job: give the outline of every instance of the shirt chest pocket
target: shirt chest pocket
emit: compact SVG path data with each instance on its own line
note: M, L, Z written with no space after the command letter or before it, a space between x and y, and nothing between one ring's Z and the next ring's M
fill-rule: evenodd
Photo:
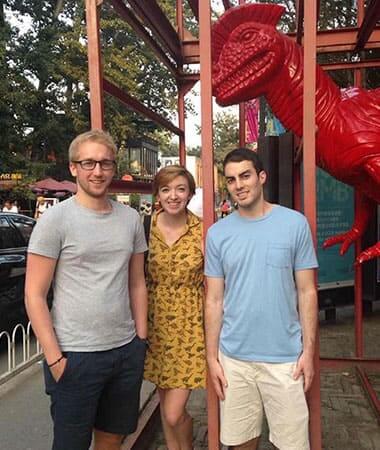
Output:
M266 260L266 265L277 268L287 268L291 266L291 256L290 247L286 246L286 244L276 243L271 243L267 245Z

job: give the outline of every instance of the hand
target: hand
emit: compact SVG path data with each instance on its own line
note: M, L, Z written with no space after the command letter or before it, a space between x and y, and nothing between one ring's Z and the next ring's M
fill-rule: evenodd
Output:
M208 361L208 369L211 380L215 391L217 395L220 400L225 400L225 391L228 386L226 378L225 378L223 369L219 361L215 359L216 360Z
M67 360L67 358L63 357L61 361L50 368L51 373L55 381L58 382L62 376L66 368Z
M312 354L303 352L299 358L297 362L296 367L293 374L293 377L296 381L303 373L304 379L304 392L307 392L311 386L314 375L314 369L313 356Z
M146 334L145 333L141 335L137 333L137 337L141 340L145 340L145 342L148 338Z

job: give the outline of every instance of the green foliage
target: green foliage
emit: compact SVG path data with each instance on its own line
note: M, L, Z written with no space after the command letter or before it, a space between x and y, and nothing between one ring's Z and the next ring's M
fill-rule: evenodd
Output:
M130 200L129 201L130 206L138 211L139 210L140 200L140 195L135 193L131 193L129 197Z
M220 168L226 154L234 148L238 146L239 139L238 120L237 115L227 112L216 113L216 117L214 123L214 157L215 161Z
M222 163L226 154L230 151L238 146L239 142L239 138L238 119L237 115L230 112L222 111L224 112L217 112L213 125L214 160L221 172L222 168ZM200 127L198 127L198 134L200 134Z
M25 163L25 159L44 164L45 174L54 171L46 162L53 153L58 165L67 164L67 149L71 140L78 134L89 128L88 76L87 59L87 43L84 2L77 0L59 0L52 2L45 0L0 0L0 74L2 81L0 85L0 162L2 170L24 170L32 175L33 168ZM115 15L111 6L104 2L101 9L101 28L102 50L105 77L155 111L171 120L176 104L176 82L148 48L131 30L124 20ZM152 137L160 130L154 123L129 110L114 98L105 95L105 126L119 144L127 138L145 135Z
M194 156L201 157L201 148L200 146L197 146L190 148L187 152L187 154L190 156Z

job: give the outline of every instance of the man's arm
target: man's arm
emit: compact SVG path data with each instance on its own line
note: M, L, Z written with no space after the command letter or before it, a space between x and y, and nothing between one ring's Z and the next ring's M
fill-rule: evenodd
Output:
M133 317L135 322L137 335L143 339L147 338L147 322L148 306L147 291L145 282L144 267L144 253L137 253L132 255L129 264L129 287L130 303Z
M224 279L222 278L207 277L207 289L205 305L205 323L206 345L206 351L209 374L213 384L216 393L222 401L224 398L224 394L227 384L222 367L219 362L218 356L219 348L219 340L222 323L223 313Z
M303 344L303 351L297 363L297 366L293 378L298 379L303 372L304 378L304 388L305 392L310 388L314 374L314 364L313 362L315 346L316 334L318 319L318 302L314 269L295 271L295 278L298 296L298 304L301 324L302 328Z
M53 277L56 265L56 259L51 258L31 253L29 253L27 260L26 278L25 287L25 306L35 334L43 350L48 365L52 364L59 359L62 355L52 323L50 314L47 303L47 296ZM58 363L51 367L51 371L55 379L58 380L64 371L67 359L63 358Z

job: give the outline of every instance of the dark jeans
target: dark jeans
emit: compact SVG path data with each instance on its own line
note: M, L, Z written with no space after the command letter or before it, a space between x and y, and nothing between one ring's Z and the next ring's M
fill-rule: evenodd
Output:
M45 361L44 369L46 392L51 398L51 414L54 424L54 440L52 450L86 450L90 447L93 428L103 431L118 434L126 435L135 431L138 419L140 395L146 349L146 343L136 336L131 342L121 347L111 350L95 352L68 352L63 354L67 357L67 364L64 373L56 383Z

